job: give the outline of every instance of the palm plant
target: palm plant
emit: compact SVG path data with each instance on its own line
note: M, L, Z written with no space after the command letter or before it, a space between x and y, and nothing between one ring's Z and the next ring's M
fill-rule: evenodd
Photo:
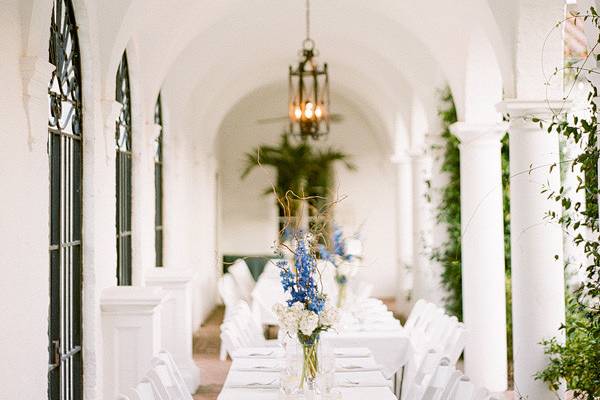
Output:
M310 213L314 216L322 210L330 202L334 183L333 166L335 162L342 162L351 171L356 169L355 165L350 162L349 156L338 150L330 148L315 150L308 141L301 141L296 144L291 143L288 134L282 134L278 146L261 145L246 154L246 165L241 177L245 178L255 168L259 166L270 166L275 168L277 172L276 182L264 191L266 195L275 191L281 217L299 217L302 199L308 199Z

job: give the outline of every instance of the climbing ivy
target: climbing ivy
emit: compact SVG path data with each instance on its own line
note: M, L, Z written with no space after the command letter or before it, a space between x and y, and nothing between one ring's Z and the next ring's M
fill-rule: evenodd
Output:
M442 188L435 188L429 190L440 190L440 203L436 206L436 222L445 226L447 230L447 240L438 247L432 249L431 259L439 263L441 267L441 280L446 293L444 300L447 311L462 320L462 290L461 267L461 221L460 198L460 168L459 141L450 131L450 126L457 121L456 107L450 90L447 86L439 92L441 105L438 112L442 125L441 137L443 142L440 148L433 149L436 154L441 153L441 165L440 170L433 173L444 173L448 179L447 185Z
M567 289L567 320L559 329L565 333L566 341L558 338L550 338L542 342L550 362L535 378L545 381L552 390L558 390L564 380L575 399L596 400L600 395L600 316L600 230L598 222L598 167L600 151L598 145L598 130L600 126L597 115L598 89L588 81L591 86L587 99L587 117L559 114L554 115L551 121L542 121L537 118L531 119L552 134L558 134L566 141L571 141L578 147L579 153L572 159L562 160L562 164L576 174L578 185L573 191L562 184L559 189L544 188L543 192L562 206L563 212L548 211L547 217L563 226L572 237L575 244L583 248L586 258L578 267L586 272L584 281L570 293ZM579 199L578 193L584 193L583 200ZM595 24L599 25L598 17L594 16ZM551 165L551 170L559 166Z
M568 64L563 68L554 70L553 76L563 73L565 78L572 77L566 91L568 95L579 82L587 82L590 87L586 100L586 110L575 115L568 115L563 112L554 113L550 121L543 121L535 117L531 121L536 122L550 134L557 134L566 143L573 143L578 150L572 159L561 159L561 166L551 165L550 170L559 167L568 169L576 176L577 186L573 189L562 184L558 189L544 188L543 192L561 205L563 212L549 211L547 217L563 226L576 245L583 249L585 256L578 267L584 274L583 281L574 290L566 292L566 322L560 328L566 338L551 338L541 342L550 361L548 365L536 375L537 379L545 381L552 390L558 390L564 382L571 393L568 397L584 400L597 400L600 396L600 245L598 170L600 166L600 153L598 133L600 126L598 119L598 89L589 79L600 73L597 67L600 58L598 54L591 64L596 66L589 69L587 60L599 51L600 35L581 63ZM592 6L588 13L571 15L554 27L558 30L565 21L570 20L577 24L587 21L600 32L600 16Z

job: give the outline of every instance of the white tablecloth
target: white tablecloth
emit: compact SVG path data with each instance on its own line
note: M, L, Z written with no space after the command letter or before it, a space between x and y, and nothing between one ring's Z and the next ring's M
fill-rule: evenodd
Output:
M220 400L281 400L279 389L280 370L285 364L284 358L236 358L233 362L225 382L224 387L218 398ZM390 382L384 378L372 356L369 353L366 357L352 358L348 357L342 358L336 358L335 391L342 395L336 399L349 400L362 400L366 398L386 400L396 399L390 388ZM352 352L347 349L335 349L334 354L340 353L346 355ZM360 354L365 354L363 348ZM254 348L253 354L258 351Z
M380 366L385 377L389 379L407 362L410 355L411 349L410 341L408 336L403 329L393 331L369 331L337 333L332 331L321 334L321 342L335 348L342 347L366 347L371 351L375 360Z
M367 399L374 400L397 400L396 398L390 389L385 387L356 387L352 388L340 388L336 389L341 393L341 400L363 400ZM218 400L280 400L280 393L276 390L250 389L224 388L218 397Z

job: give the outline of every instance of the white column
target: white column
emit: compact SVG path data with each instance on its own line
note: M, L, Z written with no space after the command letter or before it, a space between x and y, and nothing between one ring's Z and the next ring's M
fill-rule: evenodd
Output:
M104 394L102 398L108 400L115 400L119 394L123 393L139 382L151 366L151 359L159 352L161 341L160 306L165 298L165 294L160 288L153 288L130 286L119 286L105 289L101 296L103 347Z
M412 187L411 158L406 154L401 154L393 157L392 162L396 164L396 204L397 254L397 279L396 302L396 311L407 316L410 311L409 291L411 286L410 276L407 272L408 268L412 265L413 244L412 203Z
M510 115L510 166L511 184L510 188L513 329L514 368L515 386L523 397L536 400L555 399L556 395L549 390L546 384L533 378L534 374L548 366L548 357L544 355L543 347L538 343L544 339L560 335L559 328L564 321L565 313L562 236L561 226L545 217L548 212L562 213L560 204L548 198L547 194L541 192L545 185L555 190L560 186L558 138L556 134L550 134L526 117L534 115L543 118L549 118L551 107L555 112L565 105L561 102L509 100L500 104L498 109ZM550 166L556 163L556 167L550 171Z
M426 152L421 150L411 152L412 188L413 193L412 200L413 224L413 263L411 268L413 283L411 298L412 303L421 298L427 299L430 294L429 285L431 272L430 267L431 225L431 208L427 196L428 191L427 184L430 173L430 161Z
M506 323L504 242L501 154L501 140L507 129L506 124L472 124L457 122L450 127L452 132L460 141L461 239L463 320L469 332L465 350L465 372L476 385L485 387L494 392L506 391L507 387L507 346Z
M192 271L168 267L150 269L146 275L146 285L160 287L169 295L162 306L161 317L162 347L171 353L191 393L195 392L200 382L200 372L193 359L193 351L192 340L193 334L192 315L191 283L193 276Z

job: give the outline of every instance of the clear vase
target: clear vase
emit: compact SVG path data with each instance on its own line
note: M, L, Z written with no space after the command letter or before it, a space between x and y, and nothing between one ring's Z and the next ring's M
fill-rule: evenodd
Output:
M305 393L309 393L316 394L318 390L317 383L317 379L319 368L319 336L309 338L301 343L302 349L303 360L302 373L300 383L300 389Z
M338 293L337 304L337 308L342 308L344 305L346 301L347 289L347 283L338 283Z

